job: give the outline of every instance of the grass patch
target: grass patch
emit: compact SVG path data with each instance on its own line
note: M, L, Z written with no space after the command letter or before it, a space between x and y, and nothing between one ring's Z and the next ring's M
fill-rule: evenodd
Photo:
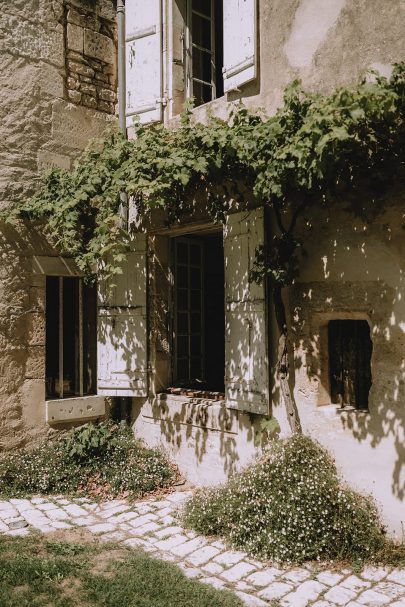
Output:
M135 498L158 489L168 487L176 478L176 471L160 450L147 448L135 439L130 428L124 424L115 424L109 421L96 424L86 424L67 433L64 437L51 441L45 441L33 449L23 449L0 457L0 494L4 497L25 497L38 494L52 494L89 495L95 497L124 497Z
M219 591L193 580L187 579L177 567L170 563L159 561L142 553L116 546L92 542L80 544L46 540L41 536L26 538L6 538L0 536L0 607L94 607L191 607L242 607L241 601L228 591Z
M297 435L286 440L274 442L267 453L257 462L233 477L222 487L200 491L186 504L184 520L185 525L203 534L225 536L234 547L244 550L258 558L300 563L311 560L343 560L351 563L378 562L405 565L405 544L397 545L387 540L376 508L373 501L343 486L338 476L334 462L323 448L308 437Z

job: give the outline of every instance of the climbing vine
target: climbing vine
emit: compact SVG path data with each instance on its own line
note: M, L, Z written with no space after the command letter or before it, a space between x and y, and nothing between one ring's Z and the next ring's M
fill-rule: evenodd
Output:
M292 425L299 430L299 421L288 387L287 325L281 289L292 283L298 274L300 242L295 233L298 220L315 208L343 206L369 219L381 210L387 189L404 178L405 114L405 63L395 65L390 79L374 74L352 86L340 88L328 95L303 91L299 82L292 83L285 92L283 104L274 116L269 117L240 105L234 106L226 121L213 116L204 124L195 122L191 109L187 107L179 123L169 128L162 125L137 126L135 138L127 142L119 132L113 132L103 139L93 141L72 171L55 168L46 173L36 195L27 201L20 201L7 214L6 220L35 219L43 221L45 231L61 252L70 254L88 277L97 269L107 277L118 273L130 244L130 234L121 228L118 220L120 192L126 192L142 217L156 208L165 209L168 224L178 220L191 209L196 197L204 201L208 212L214 221L222 221L233 206L249 199L251 204L267 206L273 215L274 232L267 249L258 249L251 279L259 282L266 279L273 289L276 314L280 332L279 375L284 381L282 389L285 400L291 400L290 416Z
M235 201L253 199L256 205L267 205L273 209L278 232L268 253L259 250L253 277L256 281L268 276L272 283L284 286L292 282L298 271L296 254L300 244L294 235L294 228L302 212L315 205L330 206L338 201L347 205L349 197L354 211L369 216L377 212L386 187L402 176L404 157L405 64L396 64L390 80L374 74L373 82L364 80L354 86L341 88L329 95L304 92L299 82L294 82L285 92L283 104L274 116L267 117L242 105L234 107L226 121L212 117L204 124L194 122L191 110L187 108L177 126L168 129L162 125L137 126L135 139L126 141L119 132L111 132L106 138L93 141L71 171L54 168L44 174L37 194L30 199L20 201L6 214L8 222L18 218L43 220L45 230L60 251L73 256L81 269L89 276L103 263L102 271L107 275L118 272L129 243L128 233L121 228L118 220L119 192L125 190L142 216L157 207L166 210L167 223L172 223L189 211L196 196L204 198L209 215L216 221L223 219ZM356 197L356 191L368 189L370 196Z

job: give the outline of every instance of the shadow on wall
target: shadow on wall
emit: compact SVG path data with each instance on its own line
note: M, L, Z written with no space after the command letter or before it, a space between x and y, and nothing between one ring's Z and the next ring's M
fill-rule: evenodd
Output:
M401 501L405 499L405 326L404 271L405 247L403 229L405 216L399 207L388 209L385 220L373 226L362 225L350 215L347 223L336 221L335 227L318 228L317 238L308 244L308 260L303 265L300 281L291 289L290 298L294 343L296 394L301 415L305 416L308 411L307 405L313 408L331 403L328 321L339 319L367 320L373 347L371 363L372 383L369 395L369 413L353 412L337 416L336 422L346 436L349 432L358 443L369 444L372 450L387 440L387 454L395 450L391 471L385 470L391 477L392 494Z

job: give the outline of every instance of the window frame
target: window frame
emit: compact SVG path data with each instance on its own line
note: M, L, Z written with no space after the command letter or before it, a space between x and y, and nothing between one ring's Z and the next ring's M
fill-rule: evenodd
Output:
M84 289L83 278L79 276L63 276L47 275L46 278L53 278L58 280L58 369L58 391L55 390L54 394L49 394L46 384L45 391L47 400L70 398L79 398L96 394L96 390L89 389L89 391L84 389L84 371L85 359L84 352L85 348L84 321L85 314L84 307L84 298L83 293ZM64 384L64 332L66 328L66 321L64 318L64 290L66 287L65 280L77 279L77 307L78 317L72 329L77 335L77 353L78 357L77 368L77 372L78 376L76 382L77 388L65 395ZM50 346L46 334L45 347L45 359L47 359L47 350ZM95 371L97 367L96 356L92 362ZM47 370L45 367L45 381L48 381ZM47 324L47 315L44 322ZM46 287L46 297L48 296Z
M205 15L199 11L193 9L193 0L186 0L185 44L185 73L186 97L190 98L194 97L194 88L193 84L194 80L203 86L210 86L212 92L210 101L199 103L198 107L217 99L217 77L216 54L216 23L215 0L210 0L211 4L210 16ZM211 49L207 49L193 42L193 29L192 24L193 14L197 14L200 18L209 20L211 27ZM211 83L193 76L193 47L203 52L209 52L211 56Z

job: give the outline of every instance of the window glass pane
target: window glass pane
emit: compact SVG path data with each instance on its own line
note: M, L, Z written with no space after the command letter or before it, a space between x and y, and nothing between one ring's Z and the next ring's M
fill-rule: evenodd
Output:
M201 333L202 329L202 326L201 322L202 318L200 313L198 313L192 312L190 316L190 329L192 334L197 334Z
M200 265L201 263L201 250L200 246L196 245L191 245L190 248L190 263L194 265Z
M180 311L177 315L177 334L180 335L188 334L188 313L180 313Z
M201 289L201 272L199 268L190 267L190 285L192 289Z
M46 398L57 398L59 395L58 385L59 371L59 277L47 277L46 280L46 368Z
M193 14L192 19L192 41L193 43L205 48L210 51L212 50L211 43L211 21L204 18L196 14Z
M211 83L212 76L211 65L211 55L209 52L200 50L194 47L193 46L192 53L192 62L193 78L199 79L205 81L203 82Z
M186 266L177 266L176 279L177 277L177 286L180 288L187 288L188 286L188 267Z
M189 370L188 359L178 359L177 362L177 377L179 381L189 380Z
M79 394L79 283L79 279L73 278L64 278L63 281L63 385L64 395L75 394Z
M178 242L177 245L177 262L180 263L187 264L188 262L188 246L186 243L182 242Z
M211 14L211 0L192 0L192 9L197 11L205 15L210 16Z
M190 339L190 350L191 356L200 356L201 354L201 337L202 336L198 335L196 336L192 336Z
M96 363L97 359L97 295L96 286L83 284L83 362L84 366L83 373L83 394L95 394L97 390L97 367Z
M201 292L202 291L199 290L195 291L191 291L190 296L190 304L191 310L195 311L199 311L201 308Z
M201 363L201 359L199 358L191 358L190 365L190 377L193 379L201 379L202 375Z
M193 94L195 106L199 106L212 100L213 96L212 87L209 85L198 83L200 82L193 81Z
M187 310L188 306L188 290L186 289L177 289L177 306L178 310Z
M183 357L188 356L189 352L189 340L188 336L183 336L185 337L179 336L181 337L177 337L177 356L179 357Z

